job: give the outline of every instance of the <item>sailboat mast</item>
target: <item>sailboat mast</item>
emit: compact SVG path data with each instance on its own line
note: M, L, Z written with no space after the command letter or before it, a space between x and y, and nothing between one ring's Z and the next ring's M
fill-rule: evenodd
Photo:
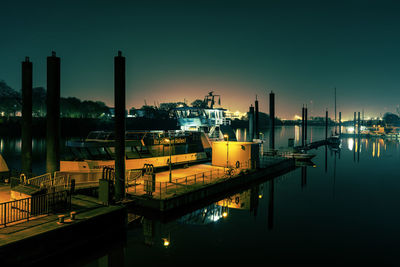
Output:
M335 116L335 124L337 122L336 111L336 86L334 89L334 100L335 108L334 106Z

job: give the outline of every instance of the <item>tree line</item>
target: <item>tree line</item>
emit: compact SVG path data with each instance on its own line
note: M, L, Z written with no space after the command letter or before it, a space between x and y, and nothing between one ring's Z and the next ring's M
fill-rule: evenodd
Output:
M75 97L61 97L60 102L60 117L81 118L98 118L110 116L110 109L103 102L86 100L82 101ZM22 104L22 99L21 92L13 89L3 81L0 80L0 115L4 117L16 116L21 110ZM42 117L46 116L46 90L42 87L36 87L32 89L32 115L35 117Z

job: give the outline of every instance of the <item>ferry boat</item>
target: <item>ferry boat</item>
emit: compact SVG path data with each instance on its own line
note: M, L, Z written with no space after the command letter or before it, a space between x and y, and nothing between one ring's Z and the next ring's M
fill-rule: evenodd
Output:
M208 140L204 133L200 132L170 131L168 132L162 131L126 131L126 145L125 149L126 153L126 160L125 164L127 170L139 169L143 169L146 164L151 164L156 168L169 166L170 161L172 165L186 164L210 160L210 154L206 149ZM67 141L64 155L64 159L60 161L60 172L94 172L99 171L106 167L114 168L115 162L115 143L114 132L106 131L94 131L89 133L88 137L84 140L76 141Z
M221 107L215 107L216 98L218 98L218 102L220 105L220 96L216 95L212 92L210 92L205 97L201 107L179 107L174 109L174 114L177 119L178 123L182 131L187 131L202 132L206 133L210 141L219 141L224 140L224 137L229 139L229 141L237 141L235 133L230 126L231 120L225 117L225 109Z

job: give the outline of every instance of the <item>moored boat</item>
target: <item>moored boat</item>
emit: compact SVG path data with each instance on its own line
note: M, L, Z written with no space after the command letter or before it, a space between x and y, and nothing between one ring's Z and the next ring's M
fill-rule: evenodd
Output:
M194 132L172 131L168 132L160 131L128 131L126 134L126 148L125 146L126 158L125 164L127 170L138 169L144 168L145 164L151 164L156 168L169 166L170 161L172 165L186 164L205 161L209 161L209 153L206 152L203 144L207 141L202 132ZM92 172L99 171L106 167L114 168L115 158L115 141L113 132L99 131L90 132L86 140L76 141L68 141L66 144L66 152L64 155L64 159L60 161L60 172Z

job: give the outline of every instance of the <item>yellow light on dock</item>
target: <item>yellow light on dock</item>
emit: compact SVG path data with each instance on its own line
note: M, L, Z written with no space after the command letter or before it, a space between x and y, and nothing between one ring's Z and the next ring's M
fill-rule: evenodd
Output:
M222 215L225 219L228 215L228 214L226 211L222 213Z
M170 245L170 241L166 238L163 238L163 244L166 248L167 247Z

